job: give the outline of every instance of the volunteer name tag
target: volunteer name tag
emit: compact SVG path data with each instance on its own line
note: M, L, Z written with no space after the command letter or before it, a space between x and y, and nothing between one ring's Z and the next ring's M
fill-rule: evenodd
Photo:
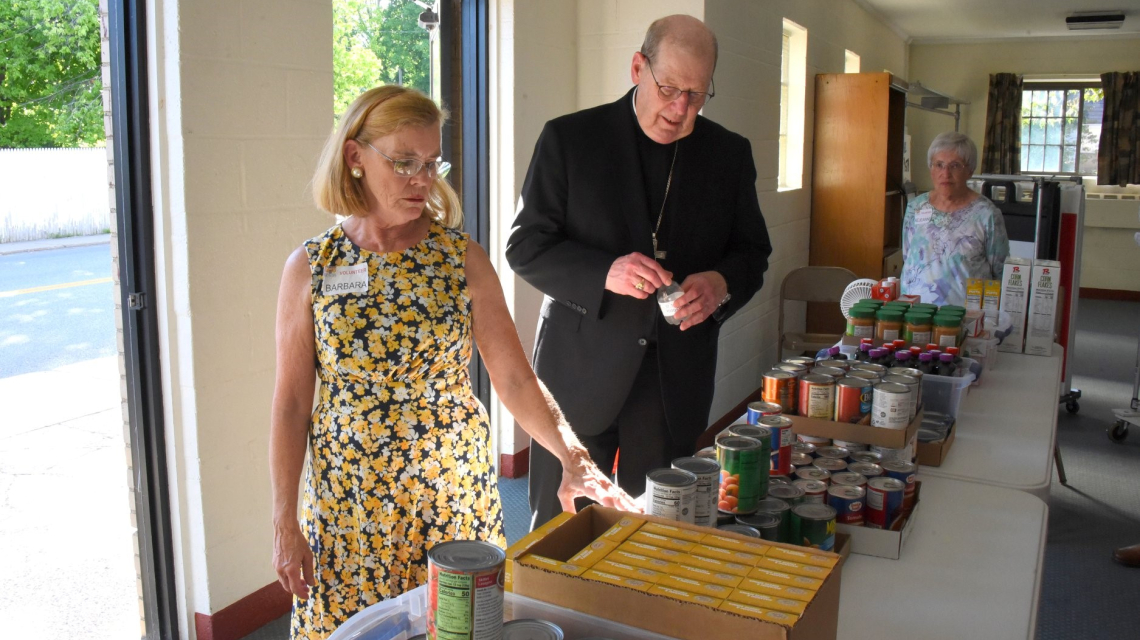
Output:
M366 262L361 264L330 267L325 273L322 285L322 295L336 295L349 293L358 294L364 294L368 292L369 282L368 265Z
M924 205L916 212L915 219L916 225L925 225L929 223L931 219L933 211L932 207L929 205Z

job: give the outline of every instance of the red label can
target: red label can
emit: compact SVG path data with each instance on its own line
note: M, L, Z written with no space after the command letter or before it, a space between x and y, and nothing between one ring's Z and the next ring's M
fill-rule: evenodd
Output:
M782 415L773 415L760 418L758 424L771 430L771 458L772 462L771 471L772 475L789 475L793 472L792 457L792 446L795 442L795 437L792 431L793 424L791 419Z
M888 529L902 510L905 486L904 482L895 478L880 476L869 479L866 488L866 526L874 528Z
M834 421L852 424L860 422L872 409L873 386L870 380L854 377L847 377L838 381L836 385Z

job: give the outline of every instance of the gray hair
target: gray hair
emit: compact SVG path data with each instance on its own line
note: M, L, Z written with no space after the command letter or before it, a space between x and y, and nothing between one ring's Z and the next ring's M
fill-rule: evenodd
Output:
M977 168L978 151L975 143L967 136L958 132L946 132L937 136L932 142L928 150L927 165L931 167L933 156L937 153L948 151L954 152L965 164L972 174Z
M713 56L713 65L714 71L719 55L719 47L715 34L701 21L686 15L673 15L655 20L649 27L645 35L640 51L647 58L654 61L662 43L667 40L672 40L677 44L694 51L699 51L703 48L709 47Z

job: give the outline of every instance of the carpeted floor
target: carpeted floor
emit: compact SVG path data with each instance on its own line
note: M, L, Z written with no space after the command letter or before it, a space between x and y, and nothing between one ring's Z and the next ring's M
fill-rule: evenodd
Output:
M1038 640L1069 640L1135 638L1140 636L1140 569L1129 569L1113 563L1111 555L1114 548L1140 542L1140 429L1132 433L1121 445L1109 441L1105 430L1115 421L1111 409L1126 407L1131 397L1138 336L1140 332L1140 303L1082 300L1079 309L1077 341L1070 360L1074 373L1073 386L1082 390L1079 413L1072 415L1059 406L1058 437L1068 478L1067 488L1054 479L1051 496L1049 530L1038 618ZM530 528L526 478L500 481L508 541L513 543ZM253 640L282 640L288 637L287 616L246 637Z

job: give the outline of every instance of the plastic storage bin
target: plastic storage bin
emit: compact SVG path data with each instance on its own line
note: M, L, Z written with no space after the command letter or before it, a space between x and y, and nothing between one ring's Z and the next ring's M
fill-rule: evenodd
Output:
M969 387L976 377L975 369L980 367L979 363L970 358L962 358L964 375L951 377L935 375L924 375L922 379L922 398L924 410L930 412L942 413L956 418L962 401Z

